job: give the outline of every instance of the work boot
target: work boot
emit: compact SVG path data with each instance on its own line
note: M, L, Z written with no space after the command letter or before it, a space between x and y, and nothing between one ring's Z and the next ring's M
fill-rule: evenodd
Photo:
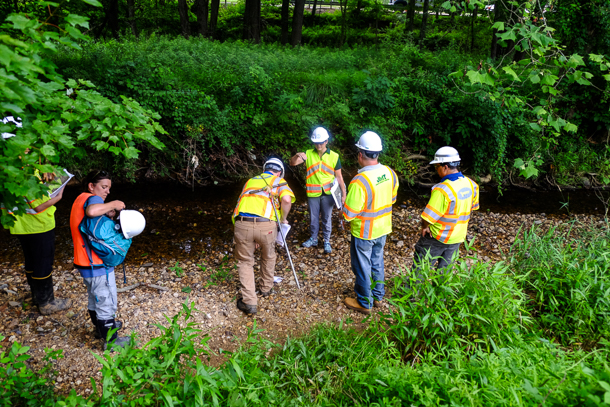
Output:
M40 313L44 315L49 315L61 311L71 308L73 302L69 299L65 299L55 298L54 300L42 306L39 305L39 309Z
M273 289L268 290L270 291L265 292L261 290L258 291L258 292L262 297L266 298L270 296L270 295L275 293Z
M36 283L33 283L32 273L25 272L28 285L29 285L32 297L31 303L32 305L37 306L38 304L38 302L36 298L34 284Z
M252 305L246 304L241 300L243 299L238 299L237 302L237 308L249 315L253 315L257 313L257 307L256 305Z
M314 237L311 237L301 245L306 248L313 247L311 246L317 247L318 243L318 240L313 238Z
M94 338L97 339L101 339L102 337L99 331L97 326L98 322L97 315L96 311L88 310L91 320L95 328L94 334ZM123 321L115 320L115 326L117 330L120 330L123 326L122 322Z
M113 351L115 347L119 347L123 348L129 344L131 337L118 337L116 330L111 336L107 342L106 338L108 337L108 332L112 329L116 329L117 325L115 319L110 319L108 320L98 320L97 329L103 341L103 350L107 350L109 348Z
M324 243L324 253L329 254L332 252L332 249L329 241L325 242Z
M71 300L67 299L54 298L53 284L52 275L44 279L31 279L31 286L33 293L33 297L37 302L40 313L44 315L49 315L64 310L69 309L72 305Z
M386 302L382 299L378 299L374 298L373 305L373 307L379 308L383 307L387 307L387 306Z
M367 308L362 307L358 302L356 299L347 297L344 301L344 302L347 307L348 308L361 313L368 315L371 313L371 310Z

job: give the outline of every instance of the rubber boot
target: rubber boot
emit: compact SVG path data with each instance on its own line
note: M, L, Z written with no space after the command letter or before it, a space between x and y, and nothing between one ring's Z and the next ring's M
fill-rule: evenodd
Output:
M103 341L103 350L107 350L110 346L111 351L116 346L123 348L130 342L130 337L118 337L116 330L111 336L107 342L106 338L108 337L108 332L112 329L117 329L116 323L114 319L110 319L108 320L98 320L97 327Z
M53 284L52 275L46 278L41 280L36 279L32 279L32 286L37 303L41 314L47 315L64 310L69 309L72 304L71 300L67 299L54 298Z
M33 303L31 304L37 307L38 303L35 292L35 283L33 283L32 273L30 273L26 272L26 278L31 291L32 299L31 303Z
M98 329L98 322L97 315L96 311L88 310L91 320L95 328L94 334L94 338L97 339L101 339L102 337ZM114 324L117 330L121 329L123 325L121 321L117 320L115 320L115 324Z

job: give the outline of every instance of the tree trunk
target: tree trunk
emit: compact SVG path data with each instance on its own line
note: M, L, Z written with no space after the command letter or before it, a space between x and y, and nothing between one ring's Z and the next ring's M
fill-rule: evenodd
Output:
M288 44L290 39L289 27L290 1L288 0L282 0L281 17L281 43L284 45Z
M216 39L216 31L217 27L219 10L220 4L220 0L211 0L211 11L210 16L209 33L211 38Z
M312 26L315 26L315 19L317 3L317 0L315 0L313 1L312 12Z
M133 0L127 0L128 12L128 19L131 30L134 37L138 37L138 35L135 16L135 1Z
M187 39L190 37L190 27L188 13L188 9L186 0L178 0L178 9L180 17L181 31L183 36Z
M478 5L475 5L473 12L472 10L471 25L471 42L470 51L473 52L475 41L475 25L477 17L478 11Z
M420 45L424 43L426 33L429 8L429 0L424 0L423 6L422 23L421 22L419 41Z
M119 13L118 0L110 0L107 11L108 23L110 29L114 38L118 38L119 34Z
M339 0L339 4L341 13L341 31L340 44L338 45L342 46L346 43L347 39L347 6L348 0Z
M414 30L414 26L415 6L416 0L409 0L408 12L407 16L408 20L405 27L405 32L411 32Z
M197 18L198 27L200 35L205 37L208 33L208 0L196 0L194 5Z
M295 5L293 13L291 45L296 46L301 44L304 12L305 0L295 0Z
M244 25L243 40L250 40L255 43L260 43L260 20L261 0L246 0L245 5Z

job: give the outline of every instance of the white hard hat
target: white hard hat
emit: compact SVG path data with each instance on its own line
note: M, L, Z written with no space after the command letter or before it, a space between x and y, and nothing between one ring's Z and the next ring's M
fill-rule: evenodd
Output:
M434 159L430 164L437 164L441 163L441 164L453 162L457 162L461 161L458 151L454 148L449 146L444 146L446 147L442 147L436 151Z
M377 133L371 131L367 131L361 136L356 146L358 148L362 150L374 152L382 152L382 144L381 139Z
M16 118L16 119L12 116L7 116L2 119L3 124L8 124L10 123L15 124L17 128L21 128L22 126L21 120L20 118ZM5 139L16 136L14 135L16 134L8 133L2 133L2 138Z
M122 231L125 238L129 239L134 237L140 234L144 230L146 223L144 216L138 211L134 210L122 210L119 215L119 219Z
M278 170L281 172L280 177L284 177L284 166L281 160L277 158L270 158L264 163L263 168L265 171L269 166L271 170L278 171Z
M314 143L322 143L328 140L329 138L329 134L327 130L322 127L318 127L313 130L311 137L311 141Z

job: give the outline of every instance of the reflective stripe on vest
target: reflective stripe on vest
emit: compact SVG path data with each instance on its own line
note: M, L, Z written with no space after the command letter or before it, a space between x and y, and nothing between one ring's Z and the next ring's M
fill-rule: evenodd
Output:
M82 234L79 229L79 226L85 216L84 203L94 194L88 193L81 193L76 199L72 206L70 217L70 227L74 248L74 264L83 267L90 267L92 266L87 253L86 244L83 239ZM103 265L103 262L95 252L91 251L91 254L94 266Z
M276 221L275 213L269 195L266 191L250 192L262 189L269 185L273 187L271 192L279 194L285 191L290 191L290 194L293 195L287 184L278 188L278 184L285 182L281 177L268 174L262 174L247 181L242 191L232 216L233 222L235 222L235 218L240 213L247 213L270 219ZM276 209L280 210L279 204L276 204Z
M467 232L467 228L471 215L471 211L479 209L478 196L478 185L473 181L466 177L453 181L446 180L434 186L432 191L441 193L448 204L446 211L442 214L442 209L436 208L429 202L423 212L422 217L431 224L430 228L432 235L439 241L446 244L461 243L465 238Z
M306 150L306 165L307 169L306 180L306 191L308 197L316 197L321 195L323 190L328 194L329 193L335 178L335 171L334 169L338 160L338 154L333 151L323 154L322 159L316 150Z
M351 221L352 235L365 240L371 240L389 234L392 230L392 205L396 199L395 191L398 185L397 177L393 170L386 166L382 166L379 168L367 171L358 174L351 180L343 211L344 216ZM365 193L364 203L357 198L355 193L351 193L353 188L359 188ZM359 212L357 208L362 208Z

